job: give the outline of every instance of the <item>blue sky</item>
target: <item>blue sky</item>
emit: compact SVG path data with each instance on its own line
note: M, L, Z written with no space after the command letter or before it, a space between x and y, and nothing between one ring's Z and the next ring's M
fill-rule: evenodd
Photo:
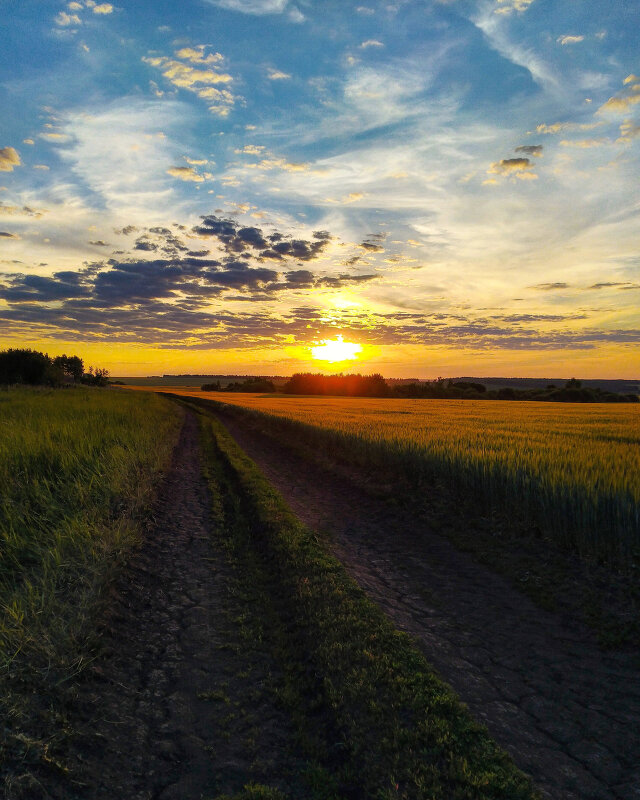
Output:
M312 367L311 346L337 336L363 345L357 369L392 375L508 374L637 377L639 372L640 225L637 187L640 140L639 6L633 3L533 0L335 2L331 0L201 0L104 3L24 0L4 5L0 57L0 345L84 353L121 374L185 371L288 373Z

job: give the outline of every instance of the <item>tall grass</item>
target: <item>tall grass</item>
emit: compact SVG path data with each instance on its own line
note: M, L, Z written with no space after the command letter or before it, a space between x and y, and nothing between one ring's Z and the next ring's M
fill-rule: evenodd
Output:
M265 414L273 427L275 417L299 437L321 448L328 447L367 468L393 470L417 485L434 478L443 479L471 497L491 507L510 508L539 527L541 534L565 549L625 571L640 567L640 407L629 405L540 404L535 402L376 399L257 396L219 393L216 400Z
M136 538L136 517L149 500L155 478L166 463L177 434L176 407L156 396L80 388L64 390L17 389L0 393L0 647L0 673L9 668L15 658L38 668L68 667L81 656L95 598L112 564Z

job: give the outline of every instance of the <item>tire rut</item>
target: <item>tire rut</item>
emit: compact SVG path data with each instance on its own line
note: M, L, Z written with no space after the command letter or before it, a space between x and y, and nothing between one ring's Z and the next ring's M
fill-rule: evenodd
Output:
M74 737L70 754L71 782L51 789L52 797L88 800L197 800L239 790L249 780L279 783L292 768L289 748L290 732L288 718L274 708L265 684L276 668L265 644L259 652L250 644L238 640L233 619L246 611L233 588L234 577L220 547L211 544L211 496L201 470L198 424L194 414L187 412L172 464L161 489L154 512L155 522L112 590L102 634L102 654L80 680L73 722L80 734Z
M302 521L323 535L333 551L369 596L381 606L397 626L415 636L425 655L523 771L530 775L545 797L560 800L630 800L640 798L640 672L637 654L601 651L591 631L569 619L540 609L503 579L455 549L449 541L429 530L411 510L396 507L374 498L341 479L308 462L263 433L224 415L222 420L241 447L259 466Z

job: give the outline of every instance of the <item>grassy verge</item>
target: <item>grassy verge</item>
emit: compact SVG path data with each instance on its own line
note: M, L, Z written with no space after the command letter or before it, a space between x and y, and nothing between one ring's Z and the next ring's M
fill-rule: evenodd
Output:
M474 722L449 688L438 678L408 636L395 630L389 621L348 576L341 564L327 553L311 532L298 522L251 461L246 457L217 421L205 413L202 424L208 470L224 477L225 492L235 495L250 534L243 546L253 551L256 567L246 580L260 582L281 632L277 640L286 680L280 696L297 725L300 746L308 755L309 798L445 798L453 800L488 798L516 800L537 797L528 780L480 726Z
M367 448L354 447L338 432L317 427L250 409L205 400L189 399L205 408L215 408L223 415L237 420L274 441L274 446L288 448L303 458L342 476L367 491L410 511L421 526L441 533L459 547L511 580L514 586L543 608L558 611L582 620L594 629L604 647L636 646L640 638L640 563L631 560L622 574L610 566L587 559L576 558L575 553L560 546L553 536L546 535L524 509L511 505L483 503L475 494L463 490L444 479L412 470L411 463L397 463L393 458L385 459L382 444L378 456L373 457Z
M21 780L19 773L28 773L30 763L63 770L57 745L65 737L64 692L71 677L83 667L89 656L97 608L105 582L136 539L155 484L170 455L178 431L176 407L159 397L80 388L64 390L16 389L0 394L0 543L0 714L4 721L0 735L0 769L6 782Z

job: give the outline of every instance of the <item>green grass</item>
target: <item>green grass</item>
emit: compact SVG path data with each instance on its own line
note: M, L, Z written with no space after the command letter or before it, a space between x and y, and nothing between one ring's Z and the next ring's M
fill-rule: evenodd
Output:
M395 798L463 800L497 798L523 800L537 796L530 783L482 727L475 723L449 687L439 679L408 636L398 632L355 583L337 560L328 554L313 534L296 520L250 459L246 457L217 421L205 413L201 416L207 466L210 479L225 486L224 497L234 496L245 521L243 547L251 549L256 566L246 580L262 584L281 627L279 659L288 678L281 691L281 699L297 722L301 747L309 753L309 798Z
M58 691L86 663L95 625L95 614L105 582L139 535L141 521L160 473L166 466L178 432L176 406L157 396L84 388L62 390L13 389L0 394L0 712L7 722L0 740L0 764L35 761L57 763L50 737L63 734L66 721L57 703Z

